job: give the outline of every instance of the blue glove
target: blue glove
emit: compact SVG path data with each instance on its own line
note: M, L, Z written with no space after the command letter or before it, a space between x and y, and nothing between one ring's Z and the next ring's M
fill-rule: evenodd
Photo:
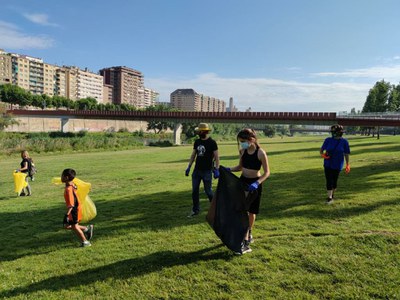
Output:
M249 184L248 190L251 192L257 190L259 186L259 182L257 181L253 182L250 186Z
M213 170L214 178L215 179L219 178L220 174L218 169L215 169Z
M189 165L185 171L185 176L189 176L190 170L191 167Z
M231 172L231 168L227 167L220 166L222 167L222 168L228 172Z

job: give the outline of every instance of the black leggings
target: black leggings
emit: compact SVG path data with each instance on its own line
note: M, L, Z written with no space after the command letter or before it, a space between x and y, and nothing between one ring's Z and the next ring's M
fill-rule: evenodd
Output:
M325 167L324 169L326 181L326 189L329 190L333 190L337 188L337 183L340 171L341 170L330 169L332 168Z

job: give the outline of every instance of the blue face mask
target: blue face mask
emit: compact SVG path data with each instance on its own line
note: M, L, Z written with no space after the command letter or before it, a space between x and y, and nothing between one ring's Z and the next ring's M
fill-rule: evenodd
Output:
M247 142L240 142L240 145L241 149L248 149L250 145L249 142L245 141Z

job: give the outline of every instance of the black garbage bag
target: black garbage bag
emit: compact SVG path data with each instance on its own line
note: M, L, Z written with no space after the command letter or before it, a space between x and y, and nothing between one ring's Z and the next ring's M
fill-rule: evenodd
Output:
M249 227L248 215L247 211L252 201L257 195L257 191L251 192L251 193L247 191L248 185L244 183L236 176L222 167L219 168L220 174L216 192L207 215L207 220L208 222L214 230L216 234L229 249L235 252L240 252L242 244Z

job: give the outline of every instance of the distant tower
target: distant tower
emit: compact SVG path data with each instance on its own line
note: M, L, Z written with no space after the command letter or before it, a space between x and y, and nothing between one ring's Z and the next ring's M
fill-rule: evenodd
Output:
M234 111L233 98L234 97L230 97L229 102L229 112L233 112Z

